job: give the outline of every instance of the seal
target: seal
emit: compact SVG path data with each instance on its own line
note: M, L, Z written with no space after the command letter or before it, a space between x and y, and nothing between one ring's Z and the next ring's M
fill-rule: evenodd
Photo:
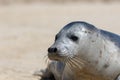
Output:
M116 80L120 80L120 77L116 78L120 72L120 36L116 34L103 30L97 28L93 25L89 23L81 21L76 21L68 24L56 35L54 44L49 48L48 49L48 57L51 61L51 63L50 63L45 71L41 73L42 80Z

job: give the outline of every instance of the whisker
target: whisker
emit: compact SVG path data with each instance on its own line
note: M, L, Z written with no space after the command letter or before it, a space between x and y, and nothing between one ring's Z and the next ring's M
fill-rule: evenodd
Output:
M83 60L76 58L74 58L74 61L79 64L81 65L85 65L84 64Z
M68 57L64 59L63 62L64 63L66 63L68 61Z
M75 68L80 68L81 70L81 64L78 64L75 60L71 60L71 61L73 64L74 66L75 64Z
M68 67L72 70L72 68L80 69L84 66L85 62L85 61L76 56L74 58L70 57L68 57L66 63Z
M73 63L72 64L70 60L71 58L68 58L66 63L66 70L68 70L69 71L69 73L72 73L73 69L75 67L75 65L73 65ZM74 66L74 67L73 67Z
M69 57L68 63L69 65L70 70L71 69L76 67L76 65L74 63L74 61L73 63Z
M87 63L87 62L79 58L80 57L76 57L73 59L77 59L76 60L81 62L83 64Z
M75 68L77 67L75 66L77 66L75 61L71 59L69 61L72 67Z
M49 64L49 60L47 55L45 55L44 58L45 63L48 64Z
M72 72L71 65L68 61L66 64L68 64L66 66L69 71Z

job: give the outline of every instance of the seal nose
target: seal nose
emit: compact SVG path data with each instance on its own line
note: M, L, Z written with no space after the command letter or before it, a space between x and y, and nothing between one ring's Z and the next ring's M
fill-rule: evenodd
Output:
M53 48L48 48L48 52L51 53L56 53L57 52L57 48L55 47Z

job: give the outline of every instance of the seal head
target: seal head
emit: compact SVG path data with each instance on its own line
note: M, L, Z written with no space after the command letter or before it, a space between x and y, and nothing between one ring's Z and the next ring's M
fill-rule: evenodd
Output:
M90 34L93 34L98 31L94 26L85 22L81 22L79 21L77 22L73 22L68 24L56 35L55 39L55 43L49 48L48 49L48 57L52 60L54 60L63 61L65 58L78 56L80 52L78 52L82 49L84 49L84 47L89 45L88 39L89 41L91 36L92 39L92 36ZM87 43L88 43L88 45L84 45ZM89 38L88 36L89 35Z

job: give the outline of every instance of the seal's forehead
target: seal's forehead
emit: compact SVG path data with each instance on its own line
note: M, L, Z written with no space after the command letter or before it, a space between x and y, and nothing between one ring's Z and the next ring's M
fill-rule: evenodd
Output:
M72 22L70 23L65 26L64 26L63 30L64 28L64 30L69 29L73 27L79 27L79 22Z
M93 26L93 25L86 22L80 21L74 21L76 22L72 22L66 25L62 30L77 29L80 29L78 30L84 29L82 28L92 31L97 29Z

